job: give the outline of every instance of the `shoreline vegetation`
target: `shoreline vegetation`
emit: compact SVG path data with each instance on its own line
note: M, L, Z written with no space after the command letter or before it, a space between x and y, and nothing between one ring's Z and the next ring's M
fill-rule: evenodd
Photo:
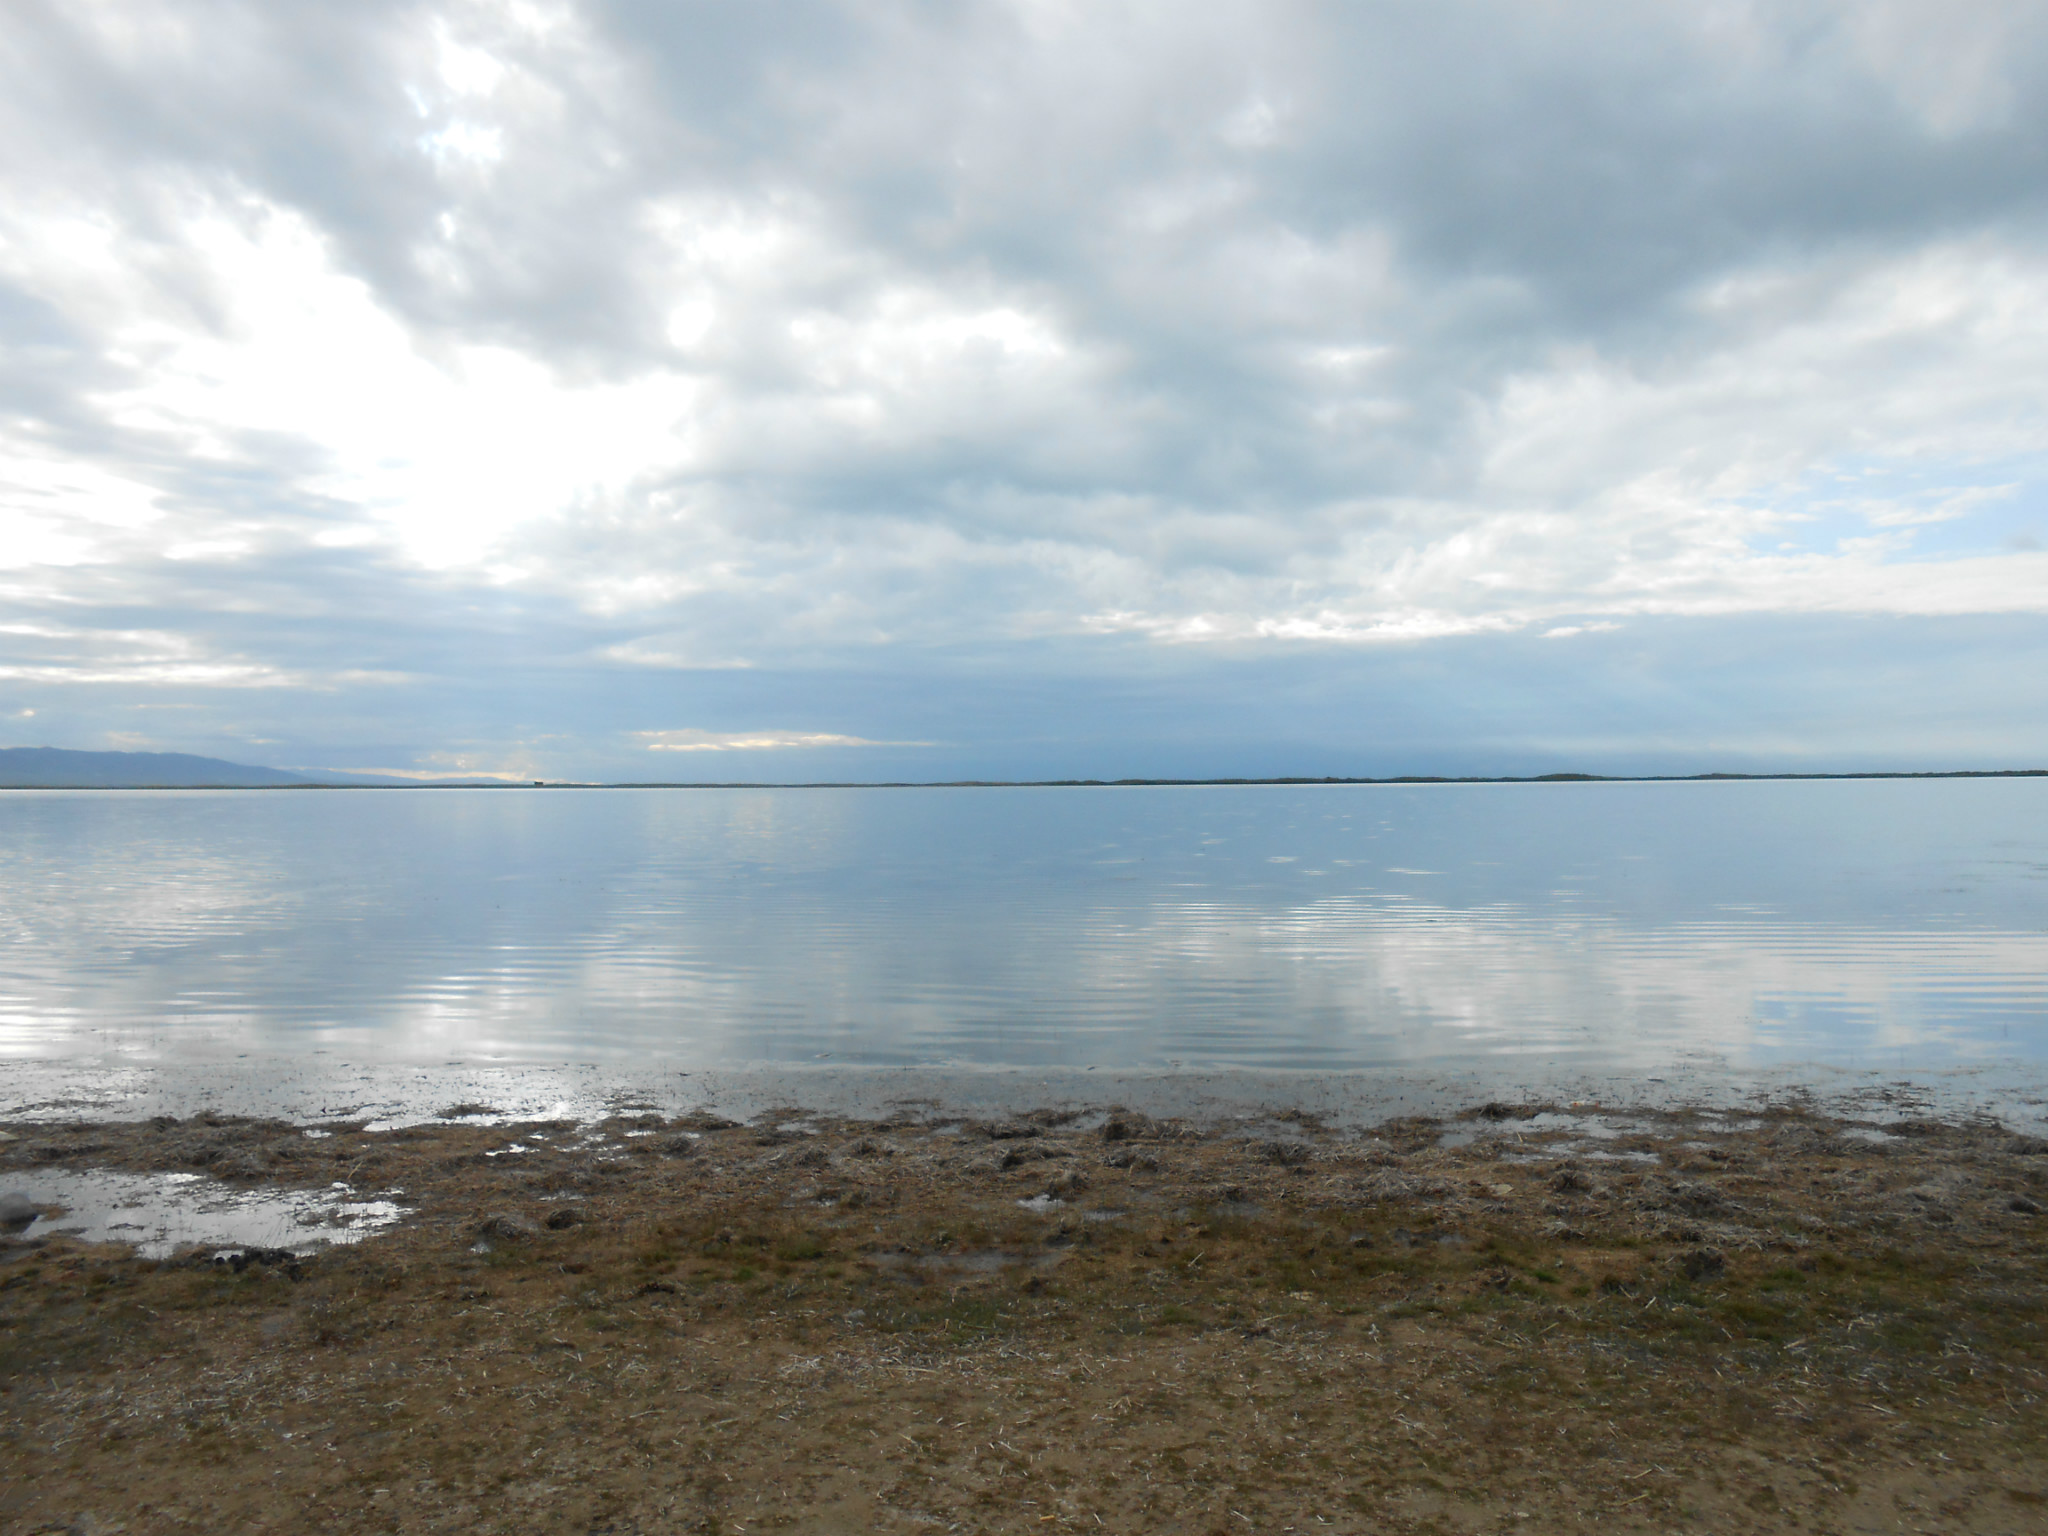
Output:
M0 1528L28 1531L1142 1531L2037 1531L2048 1513L2048 1144L1987 1121L1843 1121L1795 1103L1748 1112L1515 1103L1339 1130L1295 1110L1204 1125L1113 1108L975 1121L916 1106L885 1120L840 1121L788 1108L745 1124L620 1102L603 1121L502 1121L488 1104L450 1104L436 1123L386 1130L221 1117L3 1126L0 1192L33 1192L39 1168L179 1173L246 1187L349 1188L411 1209L401 1225L347 1248L193 1252L157 1262L57 1235L0 1241Z

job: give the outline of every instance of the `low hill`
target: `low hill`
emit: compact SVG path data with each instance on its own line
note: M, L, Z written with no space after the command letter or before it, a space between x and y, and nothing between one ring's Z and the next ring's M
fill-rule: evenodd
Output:
M39 747L0 749L0 788L151 788L349 786L401 787L424 782L388 776L269 768L181 753L99 752ZM499 781L450 779L425 782L445 784L494 783Z

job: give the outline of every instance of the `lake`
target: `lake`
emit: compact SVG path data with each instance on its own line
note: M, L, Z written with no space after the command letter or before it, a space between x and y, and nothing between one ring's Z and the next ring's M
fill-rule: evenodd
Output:
M1811 1062L1882 1070L2048 1058L2048 780L1952 780L1381 786L946 789L6 792L0 804L0 1056L167 1064L284 1057L401 1063L667 1062L689 1069L791 1064L1325 1071L1516 1063L1643 1071L1694 1058L1750 1066Z

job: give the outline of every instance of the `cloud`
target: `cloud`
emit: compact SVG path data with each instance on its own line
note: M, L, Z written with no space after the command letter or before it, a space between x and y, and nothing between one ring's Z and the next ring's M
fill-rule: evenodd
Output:
M854 736L817 732L777 731L718 732L690 729L661 731L639 731L631 734L641 739L647 750L669 752L712 752L867 747L930 747L938 744L930 741L873 741Z
M28 0L0 54L0 605L35 632L0 634L0 683L104 690L315 687L349 694L366 752L401 695L491 676L509 655L647 690L719 670L746 678L971 655L998 671L1065 644L1138 676L1156 653L1398 648L1723 616L2038 617L2048 606L2038 549L2048 438L2048 16L2022 3L1579 4L974 6L649 4L615 0L60 5ZM509 751L541 727L508 701L465 728ZM826 705L778 735L823 740Z
M341 772L399 778L428 782L456 777L495 780L506 783L526 783L530 781L521 773L479 769L366 766L338 769L320 765L293 764L286 766L292 771L324 774Z

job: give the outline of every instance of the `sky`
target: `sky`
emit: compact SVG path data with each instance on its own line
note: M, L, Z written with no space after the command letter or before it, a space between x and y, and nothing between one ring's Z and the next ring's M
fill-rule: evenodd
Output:
M616 780L769 780L2048 767L2048 8L2018 0L1342 3L760 3L12 0L0 25L0 745L187 751L273 766Z

